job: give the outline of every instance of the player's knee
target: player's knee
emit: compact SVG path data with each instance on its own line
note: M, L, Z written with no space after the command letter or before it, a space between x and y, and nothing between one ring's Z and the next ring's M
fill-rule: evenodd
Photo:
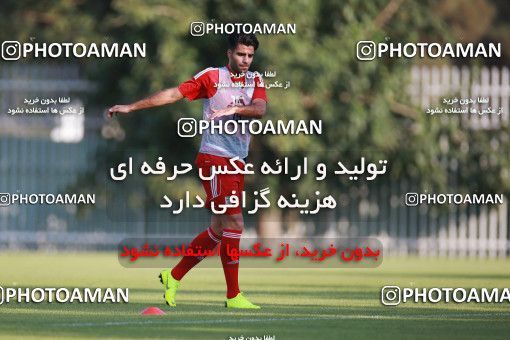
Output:
M244 221L242 215L237 215L237 217L233 219L232 228L233 229L241 231L244 229Z
M231 229L241 231L244 229L244 222L243 217L240 213L235 215L222 215L221 218L221 226L225 229Z
M222 235L222 231L223 229L221 225L222 224L214 224L216 225L211 225L211 228L216 235Z
M235 229L233 230L243 231L244 227L244 224L242 223L235 223L231 225L230 225L229 229Z

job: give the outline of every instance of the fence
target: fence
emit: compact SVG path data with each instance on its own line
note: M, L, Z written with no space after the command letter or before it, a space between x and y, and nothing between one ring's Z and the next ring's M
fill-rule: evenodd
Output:
M510 249L508 215L509 217L508 197L505 197L504 205L472 207L452 205L448 213L435 216L426 207L413 216L408 216L405 223L417 226L418 230L405 232L391 232L391 228L379 234L383 238L387 239L387 250L405 254L411 251L424 255L487 257L506 257ZM487 130L490 135L491 129L508 128L510 112L510 73L508 67L484 67L477 69L470 69L466 67L446 66L439 67L415 66L411 70L411 83L409 87L410 96L424 111L431 106L440 105L443 99L457 97L464 99L483 97L489 98L489 102L481 103L477 101L469 107L481 112L491 107L502 114L463 114L460 121L464 128ZM405 216L405 212L399 212L398 216ZM398 222L397 230L402 224Z
M76 65L30 65L0 64L0 192L58 192L73 184L84 170L96 168L94 162L96 151L105 141L101 134L104 123L98 108L87 107L86 120L74 122L74 129L83 129L81 137L69 142L52 140L52 132L62 126L62 117L10 117L5 114L10 107L15 106L25 98L44 94L50 96L70 96L81 102L95 86L82 78ZM375 236L383 242L386 254L437 256L507 257L510 247L507 197L504 204L495 207L451 206L447 211L437 212L427 207L410 208L403 205L403 193L414 191L413 186L404 180L398 183L379 183L359 187L348 196L348 202L331 213L324 223L297 221L288 231L289 236L314 230L316 234L343 236ZM107 212L108 207L99 206L81 215L75 207L47 206L0 207L0 247L39 247L111 249L123 238L140 234L192 235L206 225L194 223L177 223L169 221L160 211L143 211L142 218L126 221L112 219ZM478 71L465 68L449 67L416 67L411 68L409 91L416 104L425 109L439 102L446 94L463 98L490 97L490 104L477 104L478 110L490 105L503 108L501 115L467 115L462 121L466 128L488 130L508 126L510 88L508 68L482 68Z
M462 118L466 127L477 129L492 129L508 125L510 117L509 103L510 93L510 72L508 67L483 67L477 70L466 67L447 66L437 67L414 66L411 70L411 84L409 88L409 93L416 103L424 109L437 105L444 98L457 96L464 99L483 97L489 98L489 102L485 103L477 102L469 106L479 111L492 107L498 111L501 107L501 114L465 114Z

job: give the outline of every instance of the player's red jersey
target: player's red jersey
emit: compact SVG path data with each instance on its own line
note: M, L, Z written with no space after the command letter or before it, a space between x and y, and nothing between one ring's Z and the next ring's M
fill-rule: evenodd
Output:
M208 119L212 112L211 108L220 109L235 105L250 105L254 99L261 99L267 101L265 86L260 75L250 72L245 76L233 75L228 66L221 68L208 68L200 72L191 79L181 84L178 89L187 100L205 99L203 114L203 119ZM236 156L242 159L247 156L250 138L249 134L226 135L210 134L206 131L203 135L199 153L196 159L195 163L204 176L211 176L211 166L227 166L230 170L234 170L228 159ZM234 195L238 197L240 203L244 186L244 175L225 175L219 174L208 180L201 180L207 196L206 207L210 209L212 203L216 207L229 202L229 197ZM234 208L228 208L225 213L230 215L241 213L242 209L238 206ZM245 164L241 161L237 161L238 166L243 169ZM233 117L220 117L221 120L229 120ZM232 102L232 97L237 97L236 103ZM217 84L225 84L225 88ZM243 86L231 86L239 84Z
M198 99L208 99L215 95L217 91L217 86L214 86L219 83L219 68L210 67L198 73L191 79L180 84L178 88L182 95L191 101ZM255 88L253 94L252 99L262 99L267 102L266 90L262 79L259 75L255 75ZM238 83L245 84L246 77L243 75L236 77L238 75L233 73L227 64L227 68L231 73L231 81L234 83Z

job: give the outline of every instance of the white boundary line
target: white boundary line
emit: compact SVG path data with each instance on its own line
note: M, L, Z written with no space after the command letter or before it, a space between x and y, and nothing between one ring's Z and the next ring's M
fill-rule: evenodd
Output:
M442 314L398 315L345 315L318 317L274 318L250 318L238 319L198 320L155 320L133 321L105 322L73 323L65 323L53 324L53 326L68 327L81 327L104 326L144 325L149 324L170 324L174 325L183 324L217 324L240 323L276 322L285 321L326 321L346 319L405 319L409 320L414 319L437 319L437 321L446 321L453 318L465 318L473 317L486 319L497 316L510 317L510 313L494 313L488 312L486 313L470 313ZM509 320L500 320L506 322Z

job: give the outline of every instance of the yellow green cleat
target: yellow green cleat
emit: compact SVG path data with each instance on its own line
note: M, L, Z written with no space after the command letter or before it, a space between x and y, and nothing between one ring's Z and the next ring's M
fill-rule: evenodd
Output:
M178 287L179 289L180 282L172 277L170 270L163 270L159 275L160 281L165 287L165 292L163 296L168 306L175 307L176 305L175 301L175 297Z
M229 308L248 309L259 309L262 307L253 304L244 297L241 291L236 297L228 299L227 300L225 304L225 307Z

